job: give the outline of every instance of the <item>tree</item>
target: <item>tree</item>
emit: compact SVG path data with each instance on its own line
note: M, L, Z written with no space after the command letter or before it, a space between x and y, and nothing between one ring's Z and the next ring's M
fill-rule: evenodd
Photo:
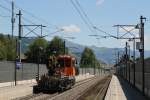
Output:
M3 60L14 60L16 56L15 57L16 53L15 50L16 52L15 48L16 46L15 39L12 38L8 35L6 35L0 34L0 48L1 46L0 51L0 59Z
M96 60L95 54L94 54L93 50L87 47L86 47L83 52L81 56L80 67L90 67L95 66Z
M65 51L65 54L68 54L68 48L65 47L65 42L60 38L56 36L56 37L53 38L53 39L49 44L46 51L47 51L47 56L52 56L53 55L54 56L63 55Z
M29 49L28 50L25 54L25 56L26 56L28 61L31 62L35 62L33 63L37 62L39 55L42 60L43 61L41 61L43 64L46 58L46 53L45 53L48 43L45 39L41 38L37 38L34 42L29 45Z
M0 60L6 60L7 56L6 48L2 42L0 40Z

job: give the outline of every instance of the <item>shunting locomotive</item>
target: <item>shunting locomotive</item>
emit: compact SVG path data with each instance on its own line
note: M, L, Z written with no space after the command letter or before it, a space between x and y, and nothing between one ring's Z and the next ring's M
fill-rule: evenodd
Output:
M75 75L77 75L78 74L76 65L77 63L77 61L75 57L68 55L60 55L56 57L55 56L51 56L48 58L46 66L47 66L48 72L47 74L41 76L40 79L37 79L37 85L33 86L33 93L45 92L52 91L63 91L67 89L70 89L75 83Z

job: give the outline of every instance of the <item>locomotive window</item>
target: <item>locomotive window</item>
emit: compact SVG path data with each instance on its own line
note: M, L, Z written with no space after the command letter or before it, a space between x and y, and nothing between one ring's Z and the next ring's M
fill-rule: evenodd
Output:
M57 64L61 66L59 67L64 67L64 60L62 59L63 60L58 60L58 63Z
M71 62L70 59L66 59L65 61L65 65L66 67L70 67L71 66Z

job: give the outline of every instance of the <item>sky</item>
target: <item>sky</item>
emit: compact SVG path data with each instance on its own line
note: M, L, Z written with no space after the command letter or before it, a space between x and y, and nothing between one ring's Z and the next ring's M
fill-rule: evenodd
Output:
M125 46L125 42L128 40L117 40L113 38L109 38L93 37L88 35L104 35L102 36L108 35L99 31L92 29L92 32L89 28L85 23L78 12L73 5L70 0L14 0L15 4L15 13L16 15L21 8L23 16L22 23L23 24L29 25L34 24L38 25L41 24L47 26L43 28L43 33L44 35L49 34L51 35L45 39L50 40L55 36L59 36L72 42L88 46L92 46L92 45L100 47L119 48L124 48ZM92 24L92 25L97 27L102 30L103 30L108 33L115 36L117 35L117 29L113 26L118 24L123 25L121 24L126 25L130 24L135 25L139 24L140 20L140 16L142 15L147 18L146 22L145 23L145 48L146 50L150 50L150 33L149 35L150 29L150 12L149 14L150 5L149 7L150 1L148 0L78 0L79 3L82 8L86 14L86 15ZM11 12L7 9L11 9L10 0L0 0L0 5L4 6L7 10L0 6L0 32L3 33L11 34L11 22L10 24L11 16ZM18 17L15 15L15 35L19 34L18 33ZM23 36L27 33L29 33L27 29L23 28ZM40 34L40 29L37 29L35 32ZM61 29L65 30L62 32L55 32ZM138 36L138 32L132 32L137 36ZM71 39L67 37L75 37L75 39ZM28 36L35 36L33 33ZM74 1L74 2L77 0L71 0ZM84 19L86 18L84 15ZM123 34L123 32L119 34ZM32 30L33 28L30 27Z

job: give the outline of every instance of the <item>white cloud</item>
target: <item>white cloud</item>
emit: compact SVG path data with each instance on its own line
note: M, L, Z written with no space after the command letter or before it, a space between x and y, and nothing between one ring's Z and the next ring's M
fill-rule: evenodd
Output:
M99 6L106 0L97 0L96 3L97 6Z
M68 26L64 26L60 28L64 30L62 31L69 33L76 32L80 32L80 28L78 26L74 25L70 25Z

